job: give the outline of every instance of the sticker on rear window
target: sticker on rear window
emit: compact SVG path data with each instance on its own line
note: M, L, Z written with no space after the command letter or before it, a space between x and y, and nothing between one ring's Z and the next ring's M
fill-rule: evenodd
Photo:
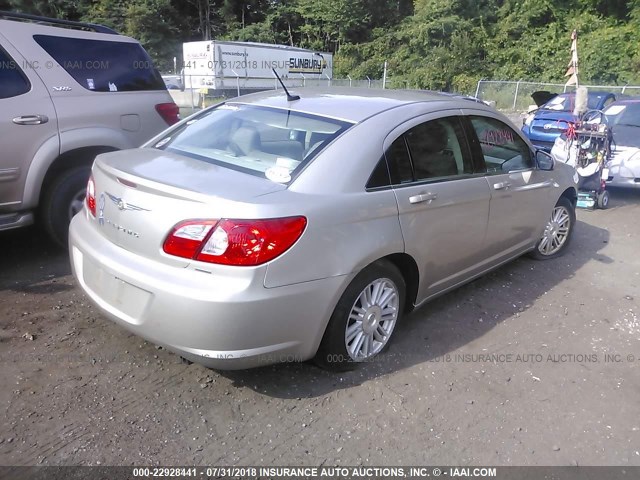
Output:
M279 166L271 167L265 171L265 175L268 179L277 183L286 183L290 181L291 177L289 169L285 167Z
M171 139L171 137L166 137L158 142L154 147L156 148L160 148L170 141Z
M88 89L93 90L95 89L95 84L93 79L88 78L86 81L87 81L87 85Z

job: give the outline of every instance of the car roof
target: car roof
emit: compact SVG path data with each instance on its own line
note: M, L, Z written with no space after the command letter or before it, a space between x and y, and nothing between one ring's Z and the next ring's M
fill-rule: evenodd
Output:
M0 30L5 37L12 43L18 42L22 43L25 36L31 37L38 34L62 37L100 40L133 43L139 43L136 39L120 34L109 28L101 25L78 22L68 22L68 24L55 24L56 19L52 19L53 23L45 21L37 22L24 21L13 19L0 15Z
M619 99L615 102L610 105L619 104L631 104L640 103L640 97L636 97L632 98L629 98Z
M494 110L476 98L437 92L413 90L396 90L369 88L333 87L328 88L290 88L290 93L300 95L300 100L288 101L286 95L282 89L266 91L247 95L230 100L226 103L235 104L244 104L280 108L344 120L357 123L382 112L405 105L417 103L432 103L435 111L441 108L467 108L471 106L493 112Z

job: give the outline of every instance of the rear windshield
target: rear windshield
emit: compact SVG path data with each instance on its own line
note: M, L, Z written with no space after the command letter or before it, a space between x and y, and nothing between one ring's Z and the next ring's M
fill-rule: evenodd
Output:
M344 121L282 109L235 104L224 104L205 112L176 130L152 146L162 149L272 180L279 183L288 183L316 155L329 143L353 124Z
M166 90L165 84L145 50L138 43L111 41L93 40L43 35L34 35L34 40L68 73L85 89L100 92L162 90Z
M607 108L604 112L607 118L609 125L620 125L625 126L640 127L640 103L631 103L627 104L613 104Z

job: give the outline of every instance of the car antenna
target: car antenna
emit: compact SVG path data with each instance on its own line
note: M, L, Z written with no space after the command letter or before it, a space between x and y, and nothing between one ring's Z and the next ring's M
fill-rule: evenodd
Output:
M300 100L301 97L298 95L291 95L286 87L280 77L277 73L274 67L272 70L274 74L283 88L287 96L287 100L289 101L293 101Z

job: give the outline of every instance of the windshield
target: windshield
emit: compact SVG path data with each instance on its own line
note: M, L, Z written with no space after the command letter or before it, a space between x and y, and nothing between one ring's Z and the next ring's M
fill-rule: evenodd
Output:
M607 118L609 125L619 125L640 127L640 101L639 103L615 104L610 105L604 112Z
M561 94L555 97L541 107L541 109L548 110L568 112L573 112L575 105L575 93L568 94ZM588 101L587 108L590 110L597 109L601 102L603 95L590 95L588 97Z
M162 149L272 180L279 183L286 183L292 180L299 171L328 144L352 125L348 122L284 109L227 103L207 111L187 123L153 145L156 149Z

